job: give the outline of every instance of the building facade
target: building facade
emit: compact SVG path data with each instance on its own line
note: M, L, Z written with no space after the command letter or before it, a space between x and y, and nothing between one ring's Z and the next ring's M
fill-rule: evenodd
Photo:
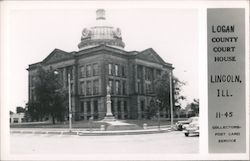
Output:
M10 124L16 123L20 123L24 122L25 113L13 113L11 114L10 115L10 119L9 117Z
M96 11L97 16L96 21L96 25L90 28L84 28L82 32L81 41L78 45L80 51L67 52L57 49L53 50L43 61L29 65L28 71L29 73L29 100L35 99L34 84L38 67L42 66L45 69L54 69L58 71L64 87L68 86L67 77L70 73L71 94L73 117L77 120L83 119L88 120L91 116L95 119L103 119L106 113L106 88L108 84L111 88L111 106L113 115L118 119L140 119L145 117L145 112L150 102L155 100L154 85L154 81L164 72L170 73L173 69L172 64L166 62L151 48L141 51L128 51L124 50L125 45L121 36L121 30L106 24L105 12L102 8ZM167 111L163 112L164 117L168 116Z

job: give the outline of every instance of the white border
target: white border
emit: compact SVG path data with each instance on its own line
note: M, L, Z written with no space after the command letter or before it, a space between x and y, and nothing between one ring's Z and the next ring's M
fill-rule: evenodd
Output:
M203 160L219 160L223 159L238 160L249 160L249 130L247 128L247 153L241 154L208 154L208 149L206 148L208 144L207 113L207 65L206 61L207 57L206 26L206 8L235 8L239 7L246 8L246 76L246 96L248 96L246 100L247 107L249 105L249 34L249 7L248 1L176 1L178 2L170 1L158 1L156 2L150 1L97 1L93 2L89 1L75 1L71 2L67 1L37 1L39 2L25 1L20 2L16 1L5 1L1 3L0 9L1 19L1 60L1 159L6 160L53 160L57 159L70 160L95 160L99 159L114 160L182 160L192 160L196 159ZM148 155L143 155L139 154L133 155L100 155L96 154L95 156L91 155L65 155L61 154L47 155L9 155L9 122L8 118L9 114L8 106L5 95L8 90L6 87L7 80L4 79L8 73L4 71L5 64L8 60L7 50L4 45L4 42L8 39L5 34L7 29L5 27L7 17L11 10L20 9L28 10L31 9L42 9L46 8L53 9L61 9L68 8L72 9L81 8L100 8L98 7L111 8L190 8L199 9L199 83L199 90L201 107L205 107L200 109L200 117L202 117L201 122L200 149L200 154L186 154ZM249 109L248 107L247 109L246 116L247 120L246 125L249 128Z

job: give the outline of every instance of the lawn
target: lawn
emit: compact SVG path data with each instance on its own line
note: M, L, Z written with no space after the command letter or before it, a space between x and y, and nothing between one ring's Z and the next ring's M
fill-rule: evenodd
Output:
M55 124L43 122L41 123L34 123L30 122L32 123L15 124L11 124L10 127L13 128L67 128L69 127L69 123L68 122L58 123ZM74 121L72 124L72 128L91 128L89 127L96 128L100 128L101 125L105 125L105 126L109 125L108 123L97 121L90 122L86 120L81 120L83 121ZM149 126L157 126L158 124L158 120L156 119L152 120L148 120L144 119L146 120L119 120L126 123L135 124L139 126L139 127L143 127L144 122L145 123ZM160 121L160 125L162 126L166 125L170 125L171 123L169 119L161 119ZM174 123L176 122L175 120Z
M33 123L17 124L11 124L10 127L13 128L67 128L69 127L69 123L67 122L61 122L63 123L58 123L54 124L50 123ZM108 123L106 123L94 121L91 123L88 121L76 121L72 122L72 128L90 128L88 127L96 128L100 128L101 125L108 125Z
M152 120L148 120L147 119L143 120L125 120L124 122L133 124L137 124L138 126L143 127L144 122L145 123L149 126L157 126L158 124L158 120L156 119ZM160 125L171 125L171 121L166 119L161 119L160 121Z

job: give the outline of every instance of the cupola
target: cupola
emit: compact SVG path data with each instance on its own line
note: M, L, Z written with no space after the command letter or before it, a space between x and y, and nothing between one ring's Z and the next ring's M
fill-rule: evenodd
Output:
M93 47L104 44L105 45L114 47L122 49L126 46L125 45L122 40L121 32L120 28L118 28L111 26L107 24L105 14L105 10L103 9L98 9L96 12L96 24L92 27L88 28L84 28L82 32L81 41L78 45L79 50L82 50L88 48Z

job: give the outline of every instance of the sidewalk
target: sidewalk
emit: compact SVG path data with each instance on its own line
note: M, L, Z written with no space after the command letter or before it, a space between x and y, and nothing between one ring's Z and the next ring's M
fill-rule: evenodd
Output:
M161 133L168 132L172 131L171 127L165 127L167 126L161 127L159 130L158 127L153 126L155 127L148 127L147 129L137 130L129 130L105 131L101 131L100 128L96 129L92 128L93 129L87 128L89 129L72 129L70 133L69 129L55 128L31 128L12 128L10 129L10 133L29 134L49 134L66 135L70 135L89 136L93 136L112 135L129 135L148 134Z

